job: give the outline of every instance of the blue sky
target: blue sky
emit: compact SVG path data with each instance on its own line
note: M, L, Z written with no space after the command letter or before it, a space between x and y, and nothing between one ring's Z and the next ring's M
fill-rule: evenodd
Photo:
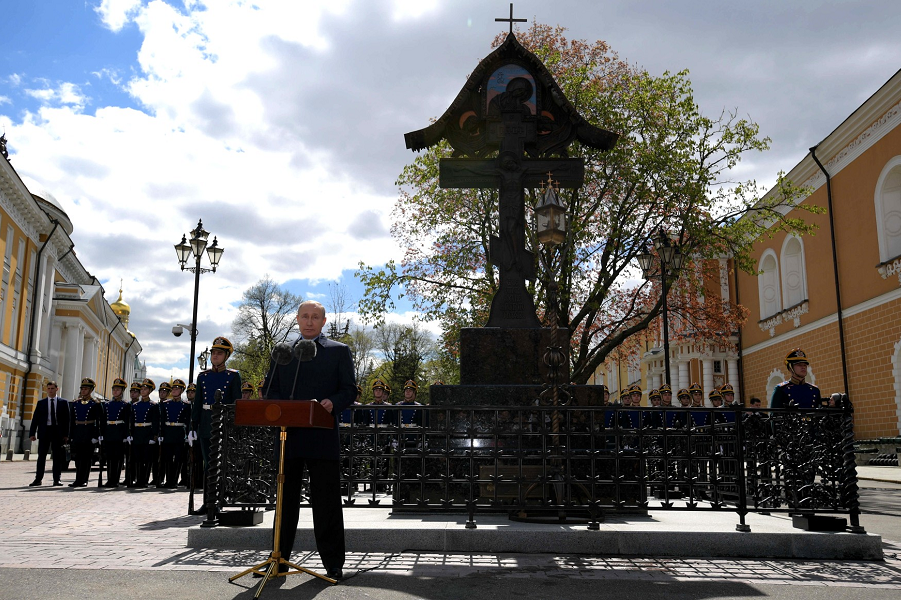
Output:
M120 278L132 310L131 328L138 336L152 377L187 376L188 343L171 337L171 325L190 321L193 278L179 270L172 246L201 219L226 250L218 273L202 276L198 328L202 338L228 332L240 294L266 274L306 297L327 298L329 282L344 283L352 301L363 291L351 275L360 261L379 266L403 253L390 236L396 177L413 155L404 148L403 133L420 128L444 111L502 26L493 19L507 16L509 2L493 0L253 0L82 0L0 1L0 127L6 132L13 165L31 188L51 193L72 218L78 258L105 284L108 300L115 300ZM748 3L714 1L588 0L523 0L515 4L516 16L567 27L569 37L607 41L623 58L656 74L689 68L697 102L708 115L733 108L755 120L773 141L771 151L743 162L735 177L770 184L780 170L787 171L900 68L901 38L897 35L895 2L800 1L766 0ZM392 319L407 323L416 316L402 302Z

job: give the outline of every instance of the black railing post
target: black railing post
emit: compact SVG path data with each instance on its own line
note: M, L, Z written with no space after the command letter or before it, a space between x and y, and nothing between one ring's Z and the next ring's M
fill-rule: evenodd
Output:
M744 413L740 405L734 405L735 420L737 471L738 497L737 510L740 520L739 524L736 525L736 531L743 532L751 532L750 526L746 524L746 516L748 512L747 505L747 480L745 471L746 467L745 460L745 446Z
M225 405L221 403L215 403L212 408L210 448L209 452L207 478L204 485L204 494L207 510L207 518L200 526L206 528L219 526L217 508L219 500L221 464L226 437L224 433Z
M854 407L845 394L842 399L843 416L843 438L842 447L844 460L842 470L842 486L841 493L844 506L849 509L849 516L851 523L849 531L857 533L865 533L865 529L860 525L859 518L860 512L859 503L858 482L854 449L854 429L853 425Z

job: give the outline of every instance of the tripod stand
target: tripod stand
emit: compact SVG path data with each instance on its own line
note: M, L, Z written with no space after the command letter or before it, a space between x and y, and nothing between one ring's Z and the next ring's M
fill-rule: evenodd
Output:
M253 598L259 598L267 582L272 578L304 573L311 575L335 585L336 580L291 562L282 557L280 550L280 533L282 517L283 491L285 478L284 469L285 446L288 426L332 428L332 416L316 401L290 401L240 400L236 402L235 424L262 426L279 425L279 469L277 479L276 508L273 534L273 550L267 560L251 567L236 575L229 578L229 583L251 573L264 576ZM282 564L288 568L287 572L279 572Z

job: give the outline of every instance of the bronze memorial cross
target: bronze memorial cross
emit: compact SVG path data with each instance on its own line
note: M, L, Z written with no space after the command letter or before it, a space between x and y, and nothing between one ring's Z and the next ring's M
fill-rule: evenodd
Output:
M491 159L453 158L440 160L439 185L443 188L499 188L499 236L490 236L488 259L499 271L499 287L492 302L487 327L537 328L541 326L537 317L533 299L526 289L525 281L535 279L535 254L525 249L525 188L538 188L551 172L561 188L578 188L584 180L583 158L560 158L532 159L524 157L525 144L537 141L537 120L525 116L522 103L503 99L500 103L500 120L489 122L488 137L490 143L499 143L499 157ZM508 95L509 91L497 97Z

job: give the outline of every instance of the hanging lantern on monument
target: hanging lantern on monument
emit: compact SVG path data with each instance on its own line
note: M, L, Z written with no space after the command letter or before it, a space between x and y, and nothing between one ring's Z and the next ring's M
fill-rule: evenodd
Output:
M549 173L547 187L541 186L544 192L541 200L535 208L537 236L539 243L553 245L562 244L567 238L566 207L560 199L559 194L559 188L555 186Z

